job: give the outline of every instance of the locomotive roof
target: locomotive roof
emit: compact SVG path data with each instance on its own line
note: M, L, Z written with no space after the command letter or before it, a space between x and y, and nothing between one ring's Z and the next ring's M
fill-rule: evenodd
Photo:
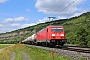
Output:
M55 26L51 25L53 26L46 26L49 27L64 27L62 26Z

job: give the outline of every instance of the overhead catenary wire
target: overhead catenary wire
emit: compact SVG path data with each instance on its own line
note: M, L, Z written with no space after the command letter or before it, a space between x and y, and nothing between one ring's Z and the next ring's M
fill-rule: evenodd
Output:
M59 0L53 4L55 5L50 8L53 10L57 10L58 7L59 9L60 5L61 7L62 5L66 0L63 1L56 9L52 9L55 7L56 7L56 5L61 1ZM51 17L47 17L49 18L49 22L50 22L50 18L54 18L55 20L55 17L51 16L53 17L49 16Z
M77 1L78 0L75 0L72 2L61 10L57 13L53 16L56 16L60 14L60 13L66 9ZM56 8L60 8L61 7L63 3L61 4L59 4L61 5ZM65 2L66 0L63 1Z
M55 9L56 11L59 7L63 6L61 5L67 0L64 0L57 8L57 9ZM59 0L59 1L55 3L55 4L52 8L56 7L56 5L61 1ZM54 9L51 9L53 10L54 10Z
M77 1L78 0L74 0L74 1L61 10L56 14L54 15L56 16L66 9Z
M65 4L63 3L67 1L68 0L64 0L55 10L56 10L62 6L62 4ZM56 7L56 3L55 2L55 6L52 8ZM52 17L55 17L57 15L59 14L57 14ZM57 2L57 5L60 1L60 0ZM50 23L50 18L49 21ZM55 9L51 9L53 10ZM53 19L52 18L52 20L53 20Z
M78 16L82 14L86 12L90 12L90 5L86 4L87 5L82 5L84 6L80 7L78 12L77 12L79 15L76 15ZM74 14L72 14L68 16L75 17L75 16L71 16ZM83 10L83 8L84 8L84 9ZM80 9L81 9L81 10L80 11Z

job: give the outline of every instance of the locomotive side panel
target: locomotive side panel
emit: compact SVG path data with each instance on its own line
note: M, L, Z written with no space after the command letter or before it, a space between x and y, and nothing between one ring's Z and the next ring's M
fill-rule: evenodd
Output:
M43 29L37 33L36 40L38 42L45 42L47 37L47 33L46 29Z

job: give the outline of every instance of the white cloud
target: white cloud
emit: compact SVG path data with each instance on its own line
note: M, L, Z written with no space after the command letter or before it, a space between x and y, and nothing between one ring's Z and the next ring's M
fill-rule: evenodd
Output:
M18 17L16 18L10 18L4 19L3 23L11 23L18 22L22 22L26 20L29 20L24 17Z
M22 28L24 28L28 26L30 26L30 24L24 24L30 20L24 17L17 17L15 18L8 18L4 19L0 25L0 33L8 32Z
M4 3L9 0L0 0L0 3Z
M7 18L7 19L4 19L4 21L3 21L3 25L0 24L0 26L2 26L2 27L0 27L0 29L1 30L0 33L2 33L2 32L9 32L17 29L28 27L30 26L36 25L40 23L44 23L50 20L49 19L45 17L45 18L42 19L39 19L36 23L31 23L29 24L29 23L26 23L29 20L23 17L17 17L17 18ZM21 24L21 23L18 23L24 21L26 22ZM25 20L26 20L26 21ZM5 29L5 30L4 29Z
M71 16L72 17L73 17L81 15L83 13L76 13Z
M23 24L23 26L22 24L20 28L24 28L32 25L30 24Z
M5 18L3 22L6 23L13 23L14 21L15 20L11 18L7 18L6 20Z
M13 19L15 20L13 21L17 22L21 22L25 20L25 18L23 17L18 17Z
M88 11L88 9L81 9L80 7L79 11L70 16L71 17L79 16L80 15Z
M5 25L6 26L2 25L4 26L0 27L0 33L3 33L13 31L14 29L9 27Z
M25 24L19 25L21 24L11 24L14 28L15 26L19 28L23 28L31 26L36 25L40 23L44 23L48 21L49 21L49 19L45 17L46 18L40 19L35 23ZM51 20L50 19L50 21L51 21Z
M69 5L74 1L76 1L74 0L37 0L36 5L35 3L35 7L39 10L37 11L42 12L46 14L58 14L63 16L64 14L64 16L67 15L71 15L77 11L78 10L77 6L84 1L86 0L76 0L77 1L70 6L64 10L63 9ZM62 10L63 10L63 11L62 12ZM60 11L61 11L61 12L60 13Z
M11 26L17 28L17 29L21 28L25 28L26 27L31 26L31 24L20 24L14 23L12 24L11 25Z
M8 32L22 28L23 28L33 25L31 24L24 24L12 23L13 24L9 24L3 25L5 24L1 25L0 23L0 33L3 33Z
M64 17L58 16L57 19L66 19L66 17Z
M1 27L4 25L0 24L0 28Z
M20 24L13 23L12 25L11 23L11 26L16 27L20 27Z
M37 24L42 23L44 23L50 20L46 17L42 19L40 19L35 23Z

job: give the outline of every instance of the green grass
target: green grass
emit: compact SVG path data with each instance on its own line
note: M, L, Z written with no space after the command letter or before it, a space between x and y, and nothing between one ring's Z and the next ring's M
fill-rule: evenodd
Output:
M49 51L38 48L30 47L24 45L18 44L17 45L7 48L3 49L5 50L0 50L0 60L10 60L11 56L12 56L12 52L15 52L16 53L15 60L24 60L24 58L22 54L22 52L26 52L30 59L31 57L31 60L72 60L72 59L68 57L64 57L59 55L56 53L55 52L52 56L52 51ZM81 60L86 60L84 59L78 59Z
M13 45L11 44L0 44L0 49Z
M54 55L52 55L52 51L47 51L42 49L31 47L27 47L25 48L30 48L30 49L26 51L28 53L31 58L31 59L36 60L71 60L71 59L67 57L59 56L58 54L54 53Z
M19 51L15 53L17 54L16 55L15 60L24 60L24 58L21 51Z
M6 49L0 50L0 60L10 60L12 53L9 49L5 48Z
M59 56L59 55L55 53L53 57L52 55L52 52L51 51L47 51L42 49L31 47L20 45L15 46L13 49L15 50L11 50L16 53L16 56L15 60L24 60L24 58L21 52L26 52L28 54L29 58L31 58L33 60L61 60L59 59L64 60L71 60L71 59L67 57Z
M22 45L19 44L14 46L13 47L11 50L11 51L16 53L16 55L15 60L24 60L24 58L22 54L22 51L25 50L25 47Z

